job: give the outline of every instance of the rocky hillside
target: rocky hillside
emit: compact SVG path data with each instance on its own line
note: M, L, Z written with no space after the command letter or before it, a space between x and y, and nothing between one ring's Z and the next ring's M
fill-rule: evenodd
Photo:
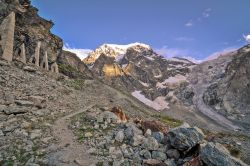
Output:
M229 151L224 148L219 142L225 145L231 145L248 147L245 143L249 142L249 138L241 136L240 141L234 136L227 135L228 143L216 133L207 133L207 137L201 130L196 127L191 127L186 124L180 128L181 122L162 115L118 91L96 80L90 79L71 79L61 74L55 74L44 70L32 64L26 64L16 61L10 63L0 60L0 86L1 90L0 111L0 161L1 165L66 165L74 166L79 165L103 165L107 164L114 165L189 165L195 163L199 165L246 165L230 155L230 153L237 157L248 156L231 147L228 147Z
M96 50L83 62L74 54L66 51L62 51L62 40L50 32L53 23L42 18L37 14L38 10L31 5L29 0L0 0L0 136L0 165L7 166L36 166L43 165L78 166L97 165L130 166L150 165L148 166L211 165L222 166L226 165L239 166L246 166L240 159L249 164L250 137L246 136L249 101L249 45L236 52L213 61L206 62L198 65L188 60L181 58L166 59L154 52L152 48L144 44L136 43L125 46L113 45L104 45ZM178 117L178 121L171 117ZM190 125L181 121L188 121ZM205 129L201 130L196 125ZM242 128L243 132L237 131Z

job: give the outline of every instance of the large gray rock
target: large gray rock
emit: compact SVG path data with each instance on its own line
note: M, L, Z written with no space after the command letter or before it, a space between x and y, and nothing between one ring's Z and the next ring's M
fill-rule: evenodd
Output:
M201 160L206 164L209 166L247 166L243 162L231 156L227 149L220 144L218 143L214 144L214 143L206 143L201 145L200 156Z
M137 135L133 136L134 137L130 140L130 144L133 146L138 146L142 144L145 138L143 137L145 136L140 135Z
M134 153L133 149L131 147L127 147L127 146L128 145L124 144L120 147L123 154L125 158L127 158L131 159L133 157Z
M17 105L29 107L33 106L35 104L33 102L24 100L16 100L15 102Z
M125 135L124 137L124 132L122 130L118 132L117 133L115 137L115 140L118 142L123 142Z
M204 136L203 132L199 129L195 127L191 127L187 124L185 124L181 126L173 129L169 131L167 137L170 142L171 146L172 146L176 149L180 150L181 151L187 151L194 147L198 144L201 143L204 138Z
M142 145L142 146L144 149L153 150L157 150L159 147L159 145L156 139L152 137L151 137L144 139L144 141Z
M124 132L127 139L132 139L134 136L139 135L143 135L143 132L139 129L138 129L134 123L127 123L126 126L127 127Z
M145 149L141 151L140 150L140 155L144 157L146 159L151 159L152 157L150 151L149 151Z
M122 159L123 158L123 154L121 150L119 149L121 148L111 147L109 149L109 153L112 158L115 159Z
M158 151L153 151L152 153L152 157L153 159L162 160L163 161L167 159L167 157L165 153Z
M154 132L152 133L152 137L153 137L160 143L162 143L164 139L164 134L161 132Z
M167 166L176 166L176 164L174 160L175 159L169 159L164 162L166 165Z
M21 114L29 112L29 109L27 107L17 106L11 106L7 107L4 111L4 113L8 115L13 114Z
M180 156L180 154L178 150L174 149L169 149L166 153L169 158L171 158L178 159Z

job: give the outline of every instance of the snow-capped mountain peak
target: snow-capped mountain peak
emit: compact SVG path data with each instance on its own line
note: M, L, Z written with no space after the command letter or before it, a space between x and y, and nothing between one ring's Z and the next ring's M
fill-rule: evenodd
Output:
M115 61L119 61L119 59L122 59L123 55L126 54L127 50L131 48L133 48L137 50L138 47L150 50L152 50L152 48L148 45L141 43L132 43L127 45L109 44L104 44L99 47L93 51L89 53L88 57L84 59L84 62L87 64L93 63L94 62L103 54L109 57L113 57L117 60Z

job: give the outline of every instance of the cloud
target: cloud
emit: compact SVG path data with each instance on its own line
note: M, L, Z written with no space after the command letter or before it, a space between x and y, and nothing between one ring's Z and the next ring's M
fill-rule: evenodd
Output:
M239 49L236 47L229 47L222 50L223 51L218 51L213 53L203 60L206 61L212 60L216 59L221 56L224 56L237 50Z
M246 35L243 35L244 38L246 42L250 43L250 34Z
M195 56L193 55L198 53L191 53L191 51L187 49L174 48L170 48L167 46L163 46L163 47L159 49L155 49L155 52L159 54L160 55L164 56L166 58L179 57L187 59L195 63L199 63L203 61L199 60L198 60L191 56Z
M211 8L207 8L207 10L206 8L202 14L203 18L207 18L210 17L210 14L212 10Z
M210 8L206 8L208 9L205 9L197 19L194 18L186 23L185 26L188 27L192 27L196 22L197 21L202 21L202 20L210 17L211 15L212 9ZM194 20L196 21L193 21Z
M184 37L179 37L175 38L176 41L181 42L191 42L195 40L194 38Z
M164 56L164 57L169 58L173 57L180 56L188 55L188 51L184 49L174 48L170 48L167 46L163 46L162 48L156 49L155 48L156 53L157 53Z
M192 21L188 21L185 25L187 27L192 27L193 26L193 22Z
M188 60L197 64L204 62L202 61L204 60L200 60L193 58L195 57L187 56L182 56L182 58L184 58Z
M63 50L68 51L74 53L82 60L87 57L90 52L92 52L92 50L90 49L86 49L72 48L69 46L70 45L66 43L64 47L63 46Z

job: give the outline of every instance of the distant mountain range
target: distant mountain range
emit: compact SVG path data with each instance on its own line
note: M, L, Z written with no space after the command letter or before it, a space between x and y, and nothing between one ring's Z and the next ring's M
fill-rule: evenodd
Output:
M171 105L177 105L188 110L199 110L207 117L215 121L223 128L235 130L248 130L249 123L248 108L250 108L249 94L249 66L245 65L249 62L249 56L250 50L248 45L238 50L234 51L233 50L219 54L217 54L203 62L198 64L187 59L175 57L171 58L165 58L157 53L148 45L140 43L134 43L127 45L105 44L92 51L83 61L88 67L95 77L99 78L107 84L133 96L145 104L159 111L166 110L171 110ZM244 84L239 83L240 79L244 79Z

